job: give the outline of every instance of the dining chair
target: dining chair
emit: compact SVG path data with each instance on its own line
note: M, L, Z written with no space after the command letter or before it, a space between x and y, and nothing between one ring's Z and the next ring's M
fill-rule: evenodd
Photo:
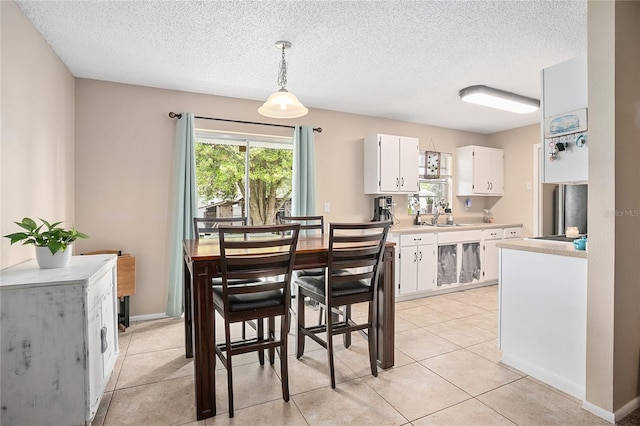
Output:
M301 276L297 281L299 295L297 304L298 312L296 330L296 358L303 356L305 337L309 337L327 349L332 389L335 388L335 380L333 346L333 336L340 334L347 336L354 331L366 332L372 376L377 376L377 360L376 327L373 320L377 317L378 281L383 252L391 221L363 223L331 223L329 230L328 263L326 276ZM314 299L325 306L325 325L305 326L304 307L304 297ZM351 319L350 310L351 304L368 302L368 314L366 323L357 324ZM333 322L332 311L341 306L345 306L344 320ZM318 335L322 333L326 333L326 341Z
M293 223L300 223L300 231L304 231L304 234L309 235L315 232L324 235L324 217L320 215L308 216L288 216L278 215L278 222L282 224ZM292 298L296 298L297 292L297 287L296 282L299 277L306 276L323 276L325 272L325 268L313 268L315 269L299 270L294 271L294 274L292 282ZM319 307L319 315L318 324L322 324L323 312L323 308ZM293 306L290 313L294 314Z
M224 365L227 371L229 410L229 417L233 417L234 409L232 370L232 356L254 351L262 352L268 349L270 364L274 364L274 351L279 349L283 400L289 401L287 352L288 330L288 315L290 303L290 285L300 224L280 225L244 227L222 226L218 227L220 246L220 262L222 285L213 287L213 303L215 311L221 315L224 321L225 342L215 345L215 352ZM268 325L267 336L259 332L255 338L232 341L230 327L234 323L254 320L261 324L266 317ZM254 283L240 286L232 284L233 280L260 280ZM275 319L278 315L281 319L279 336L275 331Z
M207 217L203 218L197 217L193 217L194 235L199 237L212 237L217 238L218 233L217 228L221 225L230 225L245 226L248 224L246 215L241 217Z
M193 218L194 234L198 239L203 238L218 238L218 229L220 225L247 226L247 217L241 216L243 217L204 217L206 218L196 217ZM263 324L256 324L251 321L242 323L242 338L246 338L246 324L249 324L252 328L258 332L262 331ZM232 284L237 285L246 284L254 282L256 280L234 280ZM212 285L216 286L220 286L222 282L221 278L212 278ZM259 355L260 363L264 364L264 353L260 351Z

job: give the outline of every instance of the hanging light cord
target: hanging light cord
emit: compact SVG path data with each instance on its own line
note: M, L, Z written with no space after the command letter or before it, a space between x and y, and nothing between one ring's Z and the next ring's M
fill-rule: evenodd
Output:
M285 43L282 43L282 58L280 63L277 83L281 88L281 90L286 90L285 88L287 81L287 64L285 60L285 47L286 47Z

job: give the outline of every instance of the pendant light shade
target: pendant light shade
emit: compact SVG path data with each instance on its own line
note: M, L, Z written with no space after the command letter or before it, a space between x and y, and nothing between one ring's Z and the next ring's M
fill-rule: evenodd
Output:
M538 100L482 85L478 85L465 88L459 91L459 96L462 101L490 107L516 113L523 114L533 112L539 109L540 102Z
M287 80L287 64L285 60L285 49L290 48L292 43L286 41L278 41L275 46L282 50L282 58L279 68L278 83L280 90L270 95L266 102L258 109L258 113L264 116L272 118L279 118L284 119L301 117L307 114L308 110L298 99L295 95L287 91L285 87Z
M303 116L307 114L308 110L298 99L295 95L283 88L269 96L267 100L258 110L259 114L267 117L276 118L295 118Z

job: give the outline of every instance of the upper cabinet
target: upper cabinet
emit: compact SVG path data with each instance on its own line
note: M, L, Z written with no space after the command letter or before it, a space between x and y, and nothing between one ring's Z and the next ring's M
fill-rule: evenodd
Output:
M456 156L457 196L503 196L504 169L504 161L503 150L499 149L473 145L467 146L456 148Z
M587 62L586 56L581 56L542 70L541 75L542 95L541 104L543 120L541 124L541 140L543 156L541 160L542 168L541 178L544 183L585 183L588 179L587 107L588 103Z
M366 194L414 193L418 191L418 162L419 142L418 138L377 134L364 138L364 189Z

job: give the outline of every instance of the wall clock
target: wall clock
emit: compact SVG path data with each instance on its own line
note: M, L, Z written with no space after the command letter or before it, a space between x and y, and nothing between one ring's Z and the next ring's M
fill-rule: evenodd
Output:
M433 151L426 151L425 158L426 156L425 165L426 171L425 178L440 178L440 169L441 153Z

